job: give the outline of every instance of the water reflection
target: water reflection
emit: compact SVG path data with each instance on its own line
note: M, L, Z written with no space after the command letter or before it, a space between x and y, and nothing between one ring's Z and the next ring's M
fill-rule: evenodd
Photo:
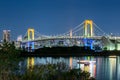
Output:
M31 69L32 70L35 64L34 65L35 59L32 57L28 57L27 62L27 69Z
M120 79L117 78L117 73L115 72L118 72L116 67L118 66L115 66L119 64L115 62L117 61L119 57L108 57L106 58L97 58L97 71L95 72L97 72L96 76L97 80L105 79L106 80L120 80Z
M95 77L96 73L96 60L91 61L89 60L80 60L79 62L78 60L79 67L84 71L90 72L92 74L89 76L94 77Z
M120 57L118 56L102 57L97 57L90 56L86 57L70 57L66 58L62 57L55 58L51 57L37 57L27 58L24 62L25 65L26 63L26 68L31 69L35 66L33 65L48 64L56 64L62 62L66 63L67 67L68 65L70 69L74 68L78 68L76 69L81 68L83 70L87 71L91 73L91 77L92 76L96 78L96 80L120 80Z

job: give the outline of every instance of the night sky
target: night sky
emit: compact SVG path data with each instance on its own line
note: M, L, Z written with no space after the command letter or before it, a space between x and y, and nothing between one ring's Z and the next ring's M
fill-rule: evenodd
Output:
M31 27L42 34L49 35L60 34L66 32L83 22L84 20L89 19L93 20L99 27L107 33L111 33L118 34L120 35L120 0L0 0L0 31L1 35L0 36L0 40L2 37L2 31L3 29L7 29L11 30L11 35L12 39L16 39L18 35L24 35L29 27Z

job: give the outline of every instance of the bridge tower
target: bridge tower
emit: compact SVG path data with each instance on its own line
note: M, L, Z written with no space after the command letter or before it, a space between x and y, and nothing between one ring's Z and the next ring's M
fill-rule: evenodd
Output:
M83 32L84 40L84 45L90 47L92 50L93 48L93 40L88 38L89 37L93 37L93 21L91 20L85 20L84 23L84 34Z
M27 32L28 40L29 41L28 44L28 51L34 50L34 42L30 42L29 40L34 40L34 32L35 32L33 28L28 28Z
M93 35L93 21L91 20L85 20L84 23L84 32L83 36L86 37L92 37Z
M70 31L70 38L72 38L72 28Z
M30 28L27 30L28 36L28 40L34 40L34 29Z

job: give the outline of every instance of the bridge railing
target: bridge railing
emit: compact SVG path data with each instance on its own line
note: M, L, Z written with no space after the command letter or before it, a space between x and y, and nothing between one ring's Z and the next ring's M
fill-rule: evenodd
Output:
M77 38L81 39L85 38L92 39L101 39L103 37L101 36L94 36L90 37L78 36L72 36L72 38L69 36L51 36L53 37L49 37L45 38L47 37L41 38L42 37L36 38L33 40L23 40L22 42L37 41L50 40L63 39L79 39ZM115 38L116 37L112 37L112 38L109 39L115 39ZM117 37L116 39L120 39L120 37Z

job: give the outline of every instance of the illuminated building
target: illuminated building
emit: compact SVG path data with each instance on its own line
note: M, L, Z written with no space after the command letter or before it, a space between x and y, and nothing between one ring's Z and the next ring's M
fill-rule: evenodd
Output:
M3 30L3 41L8 41L6 42L10 41L10 30Z

